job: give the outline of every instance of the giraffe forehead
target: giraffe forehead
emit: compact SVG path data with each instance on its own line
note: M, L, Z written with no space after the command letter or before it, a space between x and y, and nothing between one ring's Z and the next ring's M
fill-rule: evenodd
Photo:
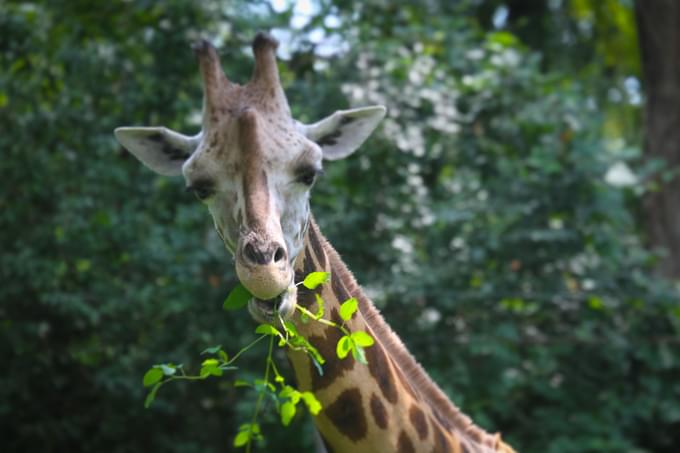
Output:
M306 138L297 128L291 117L282 117L281 115L253 110L239 122L239 141L241 157L245 160L249 159L260 160L269 167L269 171L284 170L296 163L302 164L307 163L320 162L322 158L321 149L314 143Z
M252 140L248 143L244 143L243 138L250 139L256 138L261 147L260 153L270 155L279 155L294 154L297 149L302 147L306 144L307 140L299 131L294 120L291 115L282 91L269 87L250 83L244 86L232 84L228 90L229 94L222 102L219 108L213 109L209 116L204 116L203 125L204 130L215 132L214 146L223 150L225 143L220 143L220 138L224 138L228 148L232 148L234 144L234 135L242 153L252 153ZM228 154L235 154L228 149Z
M245 116L224 121L219 129L213 129L206 132L197 150L185 164L183 170L190 186L194 180L212 181L215 186L229 186L243 178L244 184L259 179L251 175L265 174L276 182L278 174L289 174L299 167L321 167L322 152L319 147L295 130L285 129L284 125L258 113L251 113Z

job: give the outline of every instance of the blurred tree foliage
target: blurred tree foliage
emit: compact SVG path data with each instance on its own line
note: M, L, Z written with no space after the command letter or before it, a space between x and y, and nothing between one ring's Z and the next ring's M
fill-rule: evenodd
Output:
M0 18L0 116L3 181L0 203L1 262L1 349L6 369L0 378L0 417L5 451L229 451L228 441L252 404L250 396L225 381L164 388L151 410L143 410L142 373L154 362L169 360L191 367L199 350L217 343L235 351L252 336L247 314L222 315L221 300L235 281L231 261L214 233L206 210L183 192L181 182L154 176L115 143L111 132L117 125L161 125L195 133L201 93L197 69L187 43L203 35L220 45L226 73L237 81L247 80L251 66L248 44L256 29L273 28L282 39L282 75L294 113L305 122L351 105L385 103L390 111L381 131L351 160L330 164L311 201L320 225L410 348L453 399L487 430L500 430L521 452L677 451L680 429L680 306L676 289L650 273L656 258L641 246L635 212L649 166L640 160L638 107L631 81L639 70L633 28L612 42L598 17L617 27L630 26L630 1L503 2L499 1L351 2L339 0L314 3L307 17L259 2L102 2L69 1L5 3ZM311 424L301 416L290 430L269 425L266 451L311 450ZM243 361L244 373L259 373L257 353ZM637 177L620 178L632 166Z

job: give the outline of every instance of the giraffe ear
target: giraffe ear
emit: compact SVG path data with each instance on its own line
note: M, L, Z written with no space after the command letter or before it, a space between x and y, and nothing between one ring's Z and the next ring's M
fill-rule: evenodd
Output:
M120 127L113 131L119 143L134 155L146 166L155 172L167 176L176 176L181 174L182 165L191 155L199 144L202 132L193 137L183 135L163 127Z
M386 110L385 106L372 106L357 109L337 111L331 115L311 125L297 124L303 134L316 143L322 148L324 160L336 160L344 158L353 153L369 136L385 116Z

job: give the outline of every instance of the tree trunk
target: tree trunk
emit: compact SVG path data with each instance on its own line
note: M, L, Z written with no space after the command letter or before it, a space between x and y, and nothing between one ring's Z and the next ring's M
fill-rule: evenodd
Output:
M645 137L644 152L647 159L663 159L666 170L677 170L680 166L680 0L636 0L635 7L642 61L642 72L646 95L645 120ZM659 180L659 190L648 195L644 201L645 225L650 245L666 253L659 266L660 273L670 278L680 279L680 174L672 173L676 175L669 181Z

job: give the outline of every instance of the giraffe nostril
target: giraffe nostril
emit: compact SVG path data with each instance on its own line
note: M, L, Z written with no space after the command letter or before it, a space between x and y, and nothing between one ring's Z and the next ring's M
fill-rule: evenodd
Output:
M252 263L259 264L265 264L264 259L265 258L262 253L258 252L252 244L253 243L248 243L244 246L243 253L246 259Z
M286 257L286 253L283 247L279 246L276 250L274 256L274 262L277 263L285 259Z
M275 244L267 246L258 247L257 243L249 242L244 245L242 253L244 258L249 262L256 265L267 265L273 263L278 263L286 258L286 251L281 245Z

